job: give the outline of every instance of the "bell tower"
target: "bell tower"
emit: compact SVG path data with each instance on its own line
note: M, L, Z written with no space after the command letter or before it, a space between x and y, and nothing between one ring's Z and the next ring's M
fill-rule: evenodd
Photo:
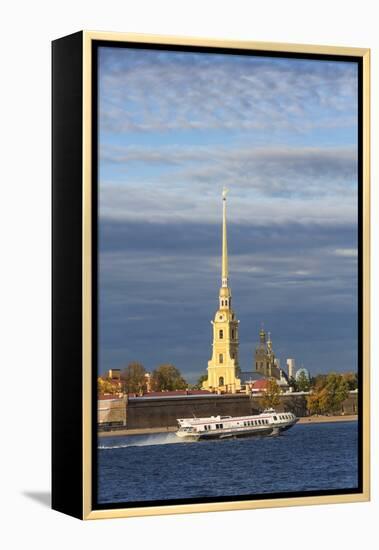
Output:
M224 189L222 195L223 212L222 223L222 251L221 274L221 287L219 293L219 307L212 322L213 330L212 356L208 363L208 380L204 382L203 388L213 391L220 391L230 393L234 393L241 388L240 380L237 377L239 373L239 344L238 327L239 323L232 308L232 294L229 285L228 257L227 242L226 209L226 198L227 190Z

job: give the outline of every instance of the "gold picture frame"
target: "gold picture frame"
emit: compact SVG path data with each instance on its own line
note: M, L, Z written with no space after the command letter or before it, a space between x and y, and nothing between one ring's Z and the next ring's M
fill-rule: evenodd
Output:
M370 318L370 49L358 48L246 41L234 41L184 37L89 31L84 31L55 41L53 45L53 215L53 239L56 252L53 263L53 352L53 508L82 519L96 519L264 508L368 501L370 497L370 384L369 380ZM260 51L287 54L327 56L346 56L361 60L362 74L361 102L362 108L362 131L361 135L362 153L361 177L362 185L362 280L362 377L363 383L360 393L363 404L361 416L362 430L362 491L357 493L228 501L185 504L95 509L92 500L92 487L96 473L93 469L94 436L93 425L94 406L93 387L93 315L92 304L94 288L92 259L93 247L93 178L94 162L92 157L94 130L92 126L93 96L93 46L95 42L140 44L168 46ZM72 243L66 242L66 252L59 258L63 240L67 238L67 207L77 199L78 203L72 236L79 242L75 260L66 259ZM63 152L67 139L81 127L81 134L71 146L76 148L78 168L73 176L67 170L67 158L72 158L72 154ZM80 307L74 311L63 310L67 294L74 285L80 285ZM63 477L62 467L67 461L65 450L72 437L75 441L74 449L75 457L70 462L69 470L74 473L70 481ZM71 419L66 419L60 395L72 391L74 404ZM75 336L81 343L72 356L64 354L71 329L76 331ZM63 380L67 368L80 379L73 391L72 382ZM75 72L75 85L80 92L81 111L78 106L78 95L73 86L63 83ZM65 126L64 121L68 109L75 113L76 123ZM71 177L72 181L74 197L62 183ZM62 336L62 314L71 326ZM67 92L68 99L61 101L62 87L66 85L70 88ZM81 270L78 274L78 258L81 258ZM74 274L72 280L67 275L71 269ZM67 272L61 273L64 260ZM72 315L79 317L72 324Z

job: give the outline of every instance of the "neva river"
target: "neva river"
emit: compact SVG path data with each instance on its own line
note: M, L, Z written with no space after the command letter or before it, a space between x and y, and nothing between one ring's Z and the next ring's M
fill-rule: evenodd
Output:
M358 453L357 422L352 421L309 425L299 424L278 437L258 437L246 439L203 441L182 443L173 433L144 436L110 437L99 438L98 462L98 503L200 498L287 492L342 489L356 488L358 483L357 464Z

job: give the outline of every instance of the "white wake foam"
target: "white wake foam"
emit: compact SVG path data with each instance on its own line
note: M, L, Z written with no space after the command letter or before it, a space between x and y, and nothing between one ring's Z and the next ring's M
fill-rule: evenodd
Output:
M177 444L183 442L173 433L166 434L154 434L146 436L126 436L128 441L122 444L100 445L98 447L99 450L120 449L124 448L133 447L173 444Z

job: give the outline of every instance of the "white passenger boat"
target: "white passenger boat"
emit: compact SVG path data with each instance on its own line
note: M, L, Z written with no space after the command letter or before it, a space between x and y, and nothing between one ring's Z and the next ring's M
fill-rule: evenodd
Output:
M207 439L219 439L241 437L276 435L292 427L298 420L296 416L290 412L282 412L278 413L273 409L266 409L263 413L256 415L236 417L226 416L214 416L203 418L193 418L177 419L178 425L177 436L185 440L193 441Z

